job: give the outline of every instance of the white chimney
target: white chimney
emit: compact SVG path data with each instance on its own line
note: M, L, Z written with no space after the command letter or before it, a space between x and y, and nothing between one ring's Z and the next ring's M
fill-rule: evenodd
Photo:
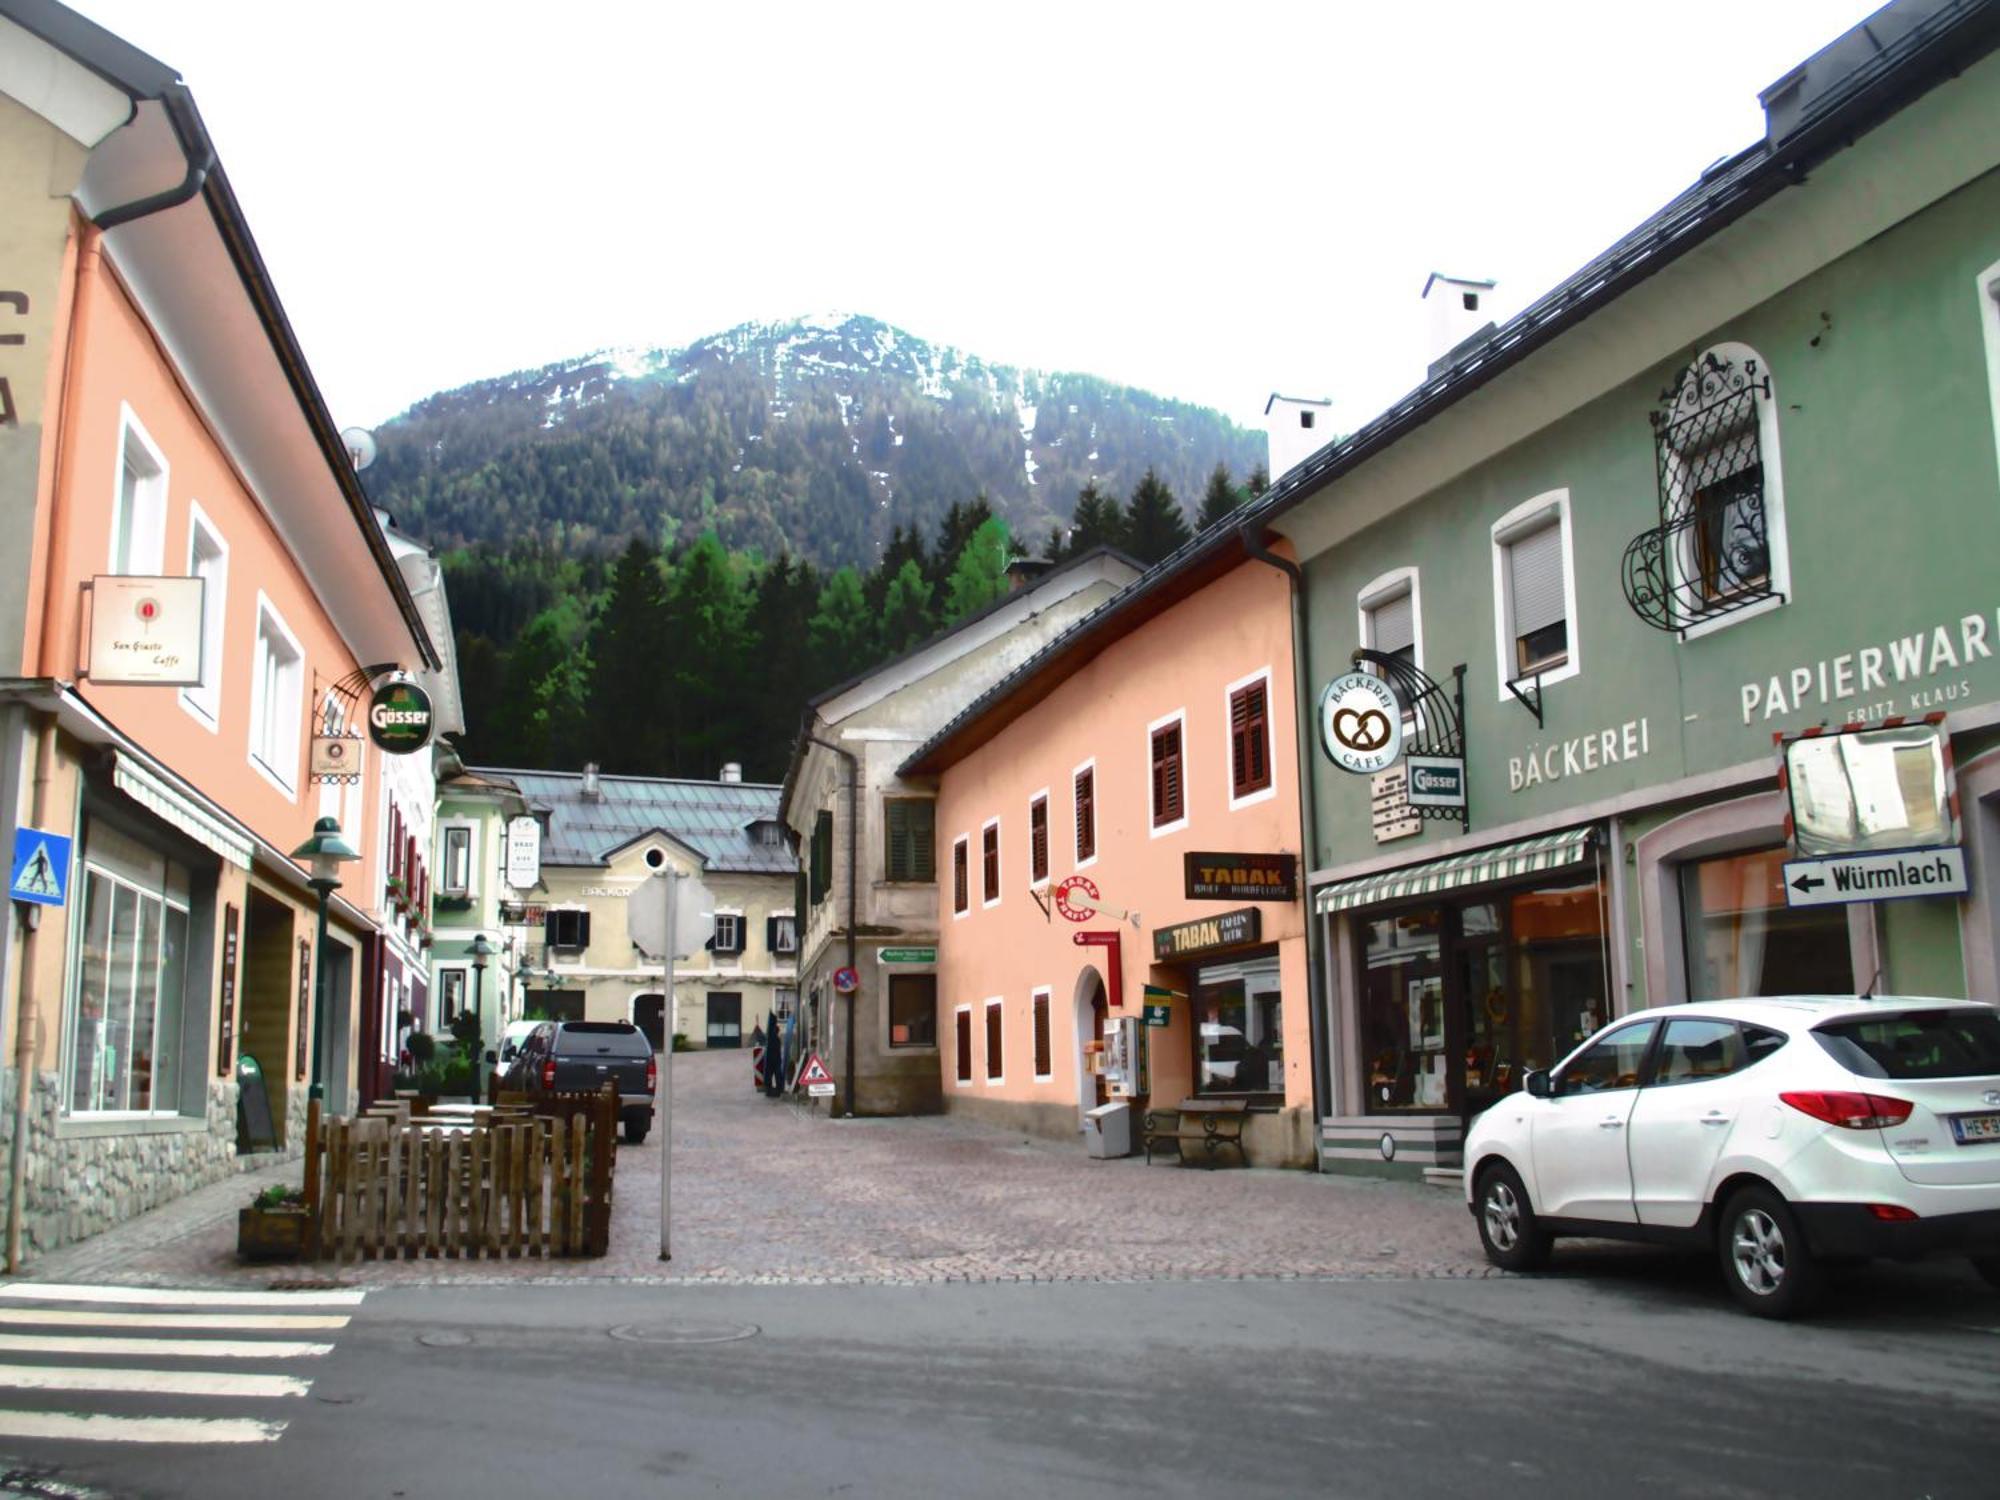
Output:
M718 781L725 784L737 784L742 782L742 767L740 763L730 762L722 764Z
M1494 321L1491 304L1496 281L1460 278L1434 272L1427 279L1422 296L1428 312L1425 358L1433 376L1441 371L1441 363L1450 351Z
M1336 438L1330 427L1331 400L1323 398L1302 398L1273 393L1267 402L1265 412L1268 452L1268 475L1273 482Z
M599 763L586 761L582 774L581 795L585 800L596 801L601 796Z

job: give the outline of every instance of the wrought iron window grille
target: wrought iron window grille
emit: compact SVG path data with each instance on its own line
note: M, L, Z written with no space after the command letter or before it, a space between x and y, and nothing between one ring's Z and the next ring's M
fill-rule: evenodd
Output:
M1654 628L1675 633L1779 596L1773 584L1759 402L1770 399L1769 375L1752 356L1736 362L1712 351L1687 367L1650 416L1655 438L1660 522L1628 543L1621 568L1624 591L1634 614Z

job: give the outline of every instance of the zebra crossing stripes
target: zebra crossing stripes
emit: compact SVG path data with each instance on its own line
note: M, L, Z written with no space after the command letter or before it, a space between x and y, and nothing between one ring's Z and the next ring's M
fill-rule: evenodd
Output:
M359 1291L278 1293L83 1286L71 1284L0 1283L0 1440L197 1445L271 1442L286 1431L282 1404L306 1396L313 1383L298 1365L324 1357L335 1347L326 1337L345 1327L364 1294Z

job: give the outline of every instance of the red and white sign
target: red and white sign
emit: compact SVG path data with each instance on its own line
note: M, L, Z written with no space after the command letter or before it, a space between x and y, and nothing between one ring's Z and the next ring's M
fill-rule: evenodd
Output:
M1096 915L1101 892L1089 878L1081 875L1071 875L1057 884L1054 893L1057 910L1068 920L1074 923L1083 923Z
M836 992L844 995L856 993L861 982L856 968L843 966L834 971L831 977L832 986Z
M805 1085L820 1084L832 1085L835 1081L816 1052L809 1055L800 1073L798 1082Z

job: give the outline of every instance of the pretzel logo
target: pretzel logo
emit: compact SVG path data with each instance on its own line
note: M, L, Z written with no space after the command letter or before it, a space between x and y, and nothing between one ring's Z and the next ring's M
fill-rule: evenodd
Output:
M1342 675L1329 682L1319 701L1320 744L1331 760L1342 769L1355 774L1374 775L1393 765L1401 754L1403 736L1402 705L1391 687L1371 673L1357 672Z
M1343 707L1335 713L1332 723L1334 737L1345 747L1358 752L1369 752L1381 749L1389 742L1391 727L1388 717L1379 710L1370 709L1359 712Z

